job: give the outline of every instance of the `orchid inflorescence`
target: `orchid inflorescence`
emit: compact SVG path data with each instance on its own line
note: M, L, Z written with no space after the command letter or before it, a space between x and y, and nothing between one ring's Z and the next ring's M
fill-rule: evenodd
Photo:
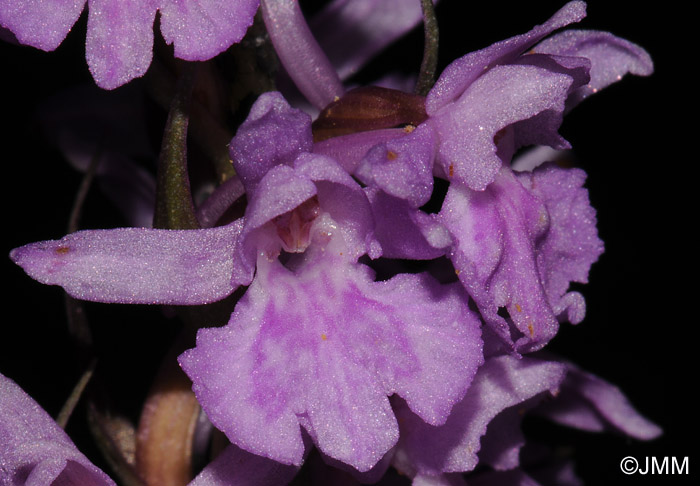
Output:
M192 94L204 67L179 63L155 181L114 151L102 155L97 176L121 173L126 181L149 181L153 199L136 200L136 191L111 191L135 227L74 231L62 238L14 248L9 257L39 283L61 286L73 299L107 303L164 305L188 323L183 330L197 339L167 359L144 406L134 439L136 459L123 454L113 474L124 484L260 485L362 483L432 485L485 484L579 484L568 464L556 464L539 476L528 469L521 453L528 448L520 425L525 413L584 430L610 430L642 441L658 437L661 429L637 413L619 389L545 349L564 322L577 324L585 318L585 299L571 284L587 282L589 270L603 252L582 170L558 162L558 152L572 147L558 132L564 116L584 99L629 74L651 75L653 62L642 48L607 32L564 29L584 18L586 3L574 0L532 30L455 59L434 79L429 62L424 62L416 92L406 92L406 82L387 77L376 85L348 87L347 78L382 49L425 19L433 26L433 4L416 0L332 0L308 22L297 0L118 2L112 0L0 2L0 25L9 40L51 51L60 44L87 4L86 60L97 85L111 90L153 70L154 18L175 58L192 62L241 53L241 45L259 54L269 47L283 68L277 75L279 89L248 90L256 96L227 138L211 107ZM2 484L116 484L78 450L58 425L11 380L0 375L0 479ZM215 153L222 136L229 145L212 183L193 190L187 159L187 128L199 126L197 141ZM211 451L198 471L189 462L170 471L163 419L198 423L176 448ZM220 327L207 311L215 305L231 317ZM179 386L178 412L162 390ZM426 27L426 46L438 37ZM257 66L271 81L272 72Z

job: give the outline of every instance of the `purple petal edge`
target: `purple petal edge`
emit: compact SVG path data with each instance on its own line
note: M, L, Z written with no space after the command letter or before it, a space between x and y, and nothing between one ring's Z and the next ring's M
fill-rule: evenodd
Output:
M100 302L190 305L207 303L222 299L234 290L231 284L236 239L241 230L241 220L226 226L202 230L157 230L141 228L125 228L109 230L88 230L70 234L61 239L34 243L12 250L9 257L33 278L46 285L60 285L74 298Z
M298 466L282 464L267 458L255 455L241 449L235 445L230 444L190 482L188 486L283 486L289 483L299 470Z
M631 437L641 440L651 440L658 437L663 433L661 428L637 412L629 401L618 387L567 362L567 376L562 384L561 391L556 400L543 404L537 408L536 412L560 424L584 430L598 432L611 429Z
M269 34L280 60L298 88L315 107L322 108L344 93L344 88L335 70L311 33L296 0L262 0L261 5L263 18Z
M0 25L11 31L20 43L28 45L47 51L52 51L60 45L79 17L87 0L24 0L20 2L13 0L0 0Z
M0 483L13 485L25 484L35 486L49 486L55 484L88 484L96 486L117 486L114 482L103 472L89 461L76 447L67 435L42 408L13 381L0 373Z

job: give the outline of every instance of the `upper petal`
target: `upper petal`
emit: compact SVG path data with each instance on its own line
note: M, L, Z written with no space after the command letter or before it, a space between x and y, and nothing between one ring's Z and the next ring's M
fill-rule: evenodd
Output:
M465 89L488 69L498 64L508 64L533 45L554 31L567 25L581 20L585 15L585 3L581 1L572 1L567 4L545 23L534 28L527 33L494 44L484 49L466 55L450 64L443 72L426 98L426 110L430 116L435 114L438 110L454 100L463 93Z
M293 210L309 199L316 195L317 191L315 184L308 178L286 165L279 165L269 170L256 186L254 191L248 195L249 200L245 215L245 221L239 238L238 251L235 256L232 278L233 285L249 285L254 275L256 262L259 254L264 253L268 258L273 259L277 257L281 249L281 242L275 230L269 223L275 218Z
M512 151L521 147L534 144L548 145L557 149L568 149L571 145L557 132L561 125L567 104L572 99L572 94L590 81L590 75L591 63L589 59L582 57L560 56L544 54L526 54L516 60L515 64L522 65L535 66L549 71L567 75L571 77L572 81L565 96L566 103L561 103L544 110L531 118L519 121L512 125L514 136Z
M313 149L314 153L330 156L340 163L344 167L346 171L352 174L356 171L358 166L369 150L373 147L391 140L403 137L406 132L402 129L395 129L384 129L361 132L331 138L314 144Z
M566 56L571 56L587 58L591 61L590 82L576 90L567 104L570 108L588 96L619 80L627 73L644 76L650 75L653 71L653 63L648 53L637 45L606 32L577 30L569 30L552 36L534 47L533 52Z
M232 1L210 0L163 0L160 7L161 21L161 31L166 43L174 45L174 55L179 58L191 61L202 61L212 58L243 38L249 26L253 23L253 19L261 0L240 0Z
M248 116L230 143L230 155L237 173L250 194L262 177L273 167L280 164L290 165L300 152L309 152L312 146L311 119L309 115L291 107L279 92L268 92L261 95L253 105Z
M28 0L24 1L8 0L0 0L0 25L12 31L20 43L29 45L48 51L56 49L61 43L77 20L84 7L86 0Z
M114 482L103 472L91 463L75 446L67 435L39 405L11 380L0 374L0 445L0 479L5 485L24 484L35 486L48 486L54 484L87 484L103 486L117 486Z
M395 197L406 200L414 207L418 207L426 203L431 197L433 186L433 164L436 150L437 140L430 124L422 124L406 136L375 145L367 154L358 167L356 174L365 184L381 188L385 192Z
M343 237L348 258L353 261L365 254L369 254L373 258L377 258L381 251L374 234L375 228L375 223L367 196L360 186L335 160L322 155L307 153L299 156L295 162L295 169L300 173L310 178L316 184L318 200L321 210L328 213L336 224Z
M74 298L101 302L191 305L212 302L224 298L235 289L231 284L236 239L241 229L241 222L236 222L226 226L203 230L158 230L139 228L126 228L110 230L86 230L67 235L63 239L34 243L13 250L9 256L32 277L45 284L62 286Z
M463 183L476 190L482 190L494 179L502 164L494 139L499 131L519 121L528 119L546 111L563 112L569 88L573 80L570 76L533 66L508 65L495 67L477 79L457 101L447 106L429 119L439 137L438 161L449 178Z
M450 245L449 233L432 216L410 206L406 200L397 198L377 189L367 189L367 194L371 205L376 227L374 232L382 248L382 256L394 259L429 260L442 256L445 252L444 247Z
M124 0L117 2L110 0L88 0L88 27L86 41L86 58L91 72L97 84L104 89L112 89L144 74L151 63L153 43L153 28L157 7L156 0Z
M261 252L271 259L276 258L282 246L278 231L281 227L273 228L272 223L276 218L292 211L307 201L321 213L329 215L332 220L332 232L341 234L343 239L343 251L347 261L354 261L366 253L375 259L382 252L374 237L374 222L367 198L358 183L339 165L332 159L321 154L301 153L291 166L281 165L274 167L266 174L248 197L249 203L246 213L246 221L240 237L240 249L237 255L233 281L237 284L246 285L252 281L256 260ZM317 235L304 234L305 243L299 246L299 250L306 249L307 243ZM306 229L310 230L317 215L308 220ZM315 201L308 200L316 195Z

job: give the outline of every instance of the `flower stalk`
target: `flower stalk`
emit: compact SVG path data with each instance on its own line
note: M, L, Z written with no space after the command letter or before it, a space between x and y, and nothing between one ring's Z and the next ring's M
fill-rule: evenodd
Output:
M437 18L432 0L421 0L421 6L423 14L424 30L424 48L423 57L415 89L415 93L423 96L426 96L435 83L438 60L439 32Z
M191 192L187 166L187 133L192 93L196 72L196 64L186 63L183 67L172 102L165 128L162 146L158 162L156 198L154 221L154 228L173 229L195 229L200 227L195 214L195 210Z

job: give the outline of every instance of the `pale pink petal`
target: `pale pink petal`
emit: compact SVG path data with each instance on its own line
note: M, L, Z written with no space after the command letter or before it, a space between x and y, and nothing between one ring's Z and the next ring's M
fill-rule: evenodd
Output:
M263 17L269 34L281 62L301 93L317 108L322 108L344 93L344 89L335 70L311 33L306 22L297 0L262 0L261 4Z
M433 115L440 109L457 98L480 76L494 66L501 64L508 64L522 54L530 47L554 31L572 23L579 21L585 17L586 3L581 1L573 1L568 3L544 24L537 26L527 33L501 41L479 51L472 52L453 62L445 69L426 99L426 109L429 115Z
M0 482L4 485L50 486L71 485L115 486L114 482L103 472L91 463L76 447L68 436L40 406L13 381L0 374Z
M19 42L28 45L47 51L52 51L60 45L80 15L87 0L0 0L0 25L12 31Z
M156 0L121 0L117 2L113 0L88 0L88 28L86 40L86 58L91 72L98 86L107 89L113 89L144 74L151 63L153 43L153 28L157 7Z
M33 278L47 285L60 285L75 298L100 302L191 305L212 302L224 298L235 289L231 284L236 239L241 230L241 222L236 222L226 226L203 230L159 230L140 228L127 228L108 230L87 230L67 235L63 239L34 243L13 250L9 256Z
M561 114L564 110L565 104L573 77L533 66L507 65L493 68L473 82L459 99L434 115L429 120L440 139L438 162L450 180L455 180L477 190L482 190L494 179L502 164L502 160L497 154L496 134L503 129L519 121L529 119L541 113L549 111Z
M573 106L588 96L618 81L628 73L643 76L647 76L653 73L653 63L648 53L637 45L606 32L577 30L568 30L545 40L536 46L533 51L537 53L552 54L562 56L574 56L589 59L591 63L590 76L590 82L578 89L573 95L568 105Z
M161 18L161 31L166 43L174 45L174 55L179 58L191 61L202 61L212 58L243 38L249 26L252 25L254 16L261 0L161 0L160 10Z

